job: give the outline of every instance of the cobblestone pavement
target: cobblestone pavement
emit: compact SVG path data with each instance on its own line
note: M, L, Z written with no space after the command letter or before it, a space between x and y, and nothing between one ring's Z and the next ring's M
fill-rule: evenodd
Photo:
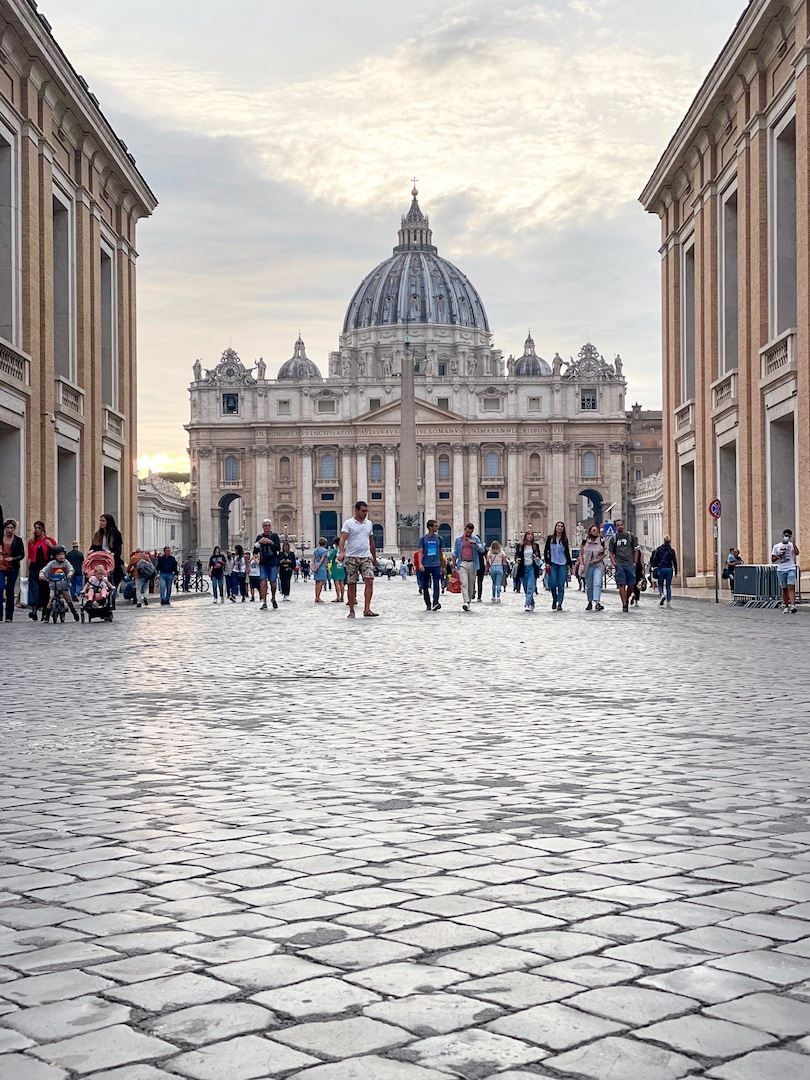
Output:
M379 619L347 623L337 605L314 606L306 586L276 612L195 599L141 612L120 610L113 624L42 626L24 620L3 628L3 767L0 797L0 1080L266 1080L489 1080L674 1080L691 1075L727 1080L806 1080L810 1075L810 823L808 819L808 619L684 603L664 612L646 597L640 612L622 616L614 593L602 615L585 615L576 596L565 614L524 615L516 597L463 614L449 596L442 613L425 614L412 583L378 587Z

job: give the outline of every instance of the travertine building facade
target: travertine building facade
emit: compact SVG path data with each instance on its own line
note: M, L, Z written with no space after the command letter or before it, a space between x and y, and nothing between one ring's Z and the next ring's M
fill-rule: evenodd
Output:
M558 354L550 365L538 355L530 333L517 359L495 350L484 305L472 284L455 266L439 256L414 190L410 211L403 217L395 251L365 277L349 302L338 349L330 355L327 379L308 356L300 336L276 378L268 378L264 360L248 369L230 348L212 370L196 361L190 392L190 423L192 547L205 556L213 546L255 536L262 518L269 516L278 530L312 546L320 535L333 538L358 497L368 500L379 549L396 552L400 437L400 374L404 363L415 365L419 509L425 518L436 517L445 538L460 534L466 521L474 521L485 539L514 540L530 523L544 533L556 519L574 522L625 505L630 440L621 358L609 364L590 343L567 363Z
M17 518L25 535L38 517L68 545L75 538L87 543L102 511L116 515L127 543L135 538L137 501L136 450L135 236L136 223L157 205L133 158L107 122L85 81L76 73L52 36L46 19L27 0L0 0L0 503L5 514Z
M806 0L751 0L671 141L641 197L645 208L661 217L664 376L665 526L679 547L684 576L697 585L713 579L713 539L708 504L716 496L722 500L720 551L736 545L747 562L767 562L775 537L790 526L801 540L810 534L810 360L807 353L810 324L810 84L810 3Z

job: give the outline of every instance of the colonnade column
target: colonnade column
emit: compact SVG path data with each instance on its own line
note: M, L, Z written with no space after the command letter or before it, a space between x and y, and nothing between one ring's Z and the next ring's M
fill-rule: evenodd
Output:
M199 447L196 451L198 462L198 490L197 509L198 549L204 553L210 553L213 547L212 511L211 498L211 478L210 471L212 449L207 447Z
M551 445L552 457L551 500L552 519L548 524L549 531L552 531L556 521L564 521L566 517L565 484L565 454L567 447L565 442L555 442Z
M352 460L354 448L344 448L341 452L341 478L342 500L342 512L344 521L353 516L354 496Z
M368 482L367 459L367 453L365 448L357 448L356 455L356 501L368 501Z
M389 552L398 551L397 522L396 456L398 447L392 446L385 446L385 509L384 532L384 548Z
M464 446L460 444L453 444L453 540L461 535L466 524L464 513Z
M520 506L518 480L518 455L519 449L518 444L507 444L507 468L506 472L507 488L507 525L505 533L505 538L510 544L516 535L519 540L522 533L522 525L520 519Z
M313 494L313 477L312 454L310 448L301 448L297 451L301 458L301 497L299 502L300 510L300 531L299 540L305 540L311 543L314 550L318 538L315 533Z
M613 518L626 515L628 509L624 504L624 494L622 488L622 465L625 460L626 452L625 443L610 443L609 476L609 502L614 503Z
M482 531L482 524L480 520L479 461L478 455L479 451L477 446L471 446L467 448L468 458L468 520L474 523L477 531Z
M255 535L261 530L261 523L268 515L267 499L268 495L268 447L259 446L252 449L254 460L254 484L255 490L253 503L255 518L252 530Z
M435 448L429 445L424 447L424 495L425 523L436 516L436 480L435 457Z

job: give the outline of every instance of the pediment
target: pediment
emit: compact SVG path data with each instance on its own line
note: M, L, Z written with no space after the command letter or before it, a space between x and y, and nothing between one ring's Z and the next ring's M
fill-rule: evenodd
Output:
M458 414L440 408L430 402L416 398L416 424L447 423L448 420L463 423L465 419ZM376 425L380 423L388 423L399 426L401 419L401 410L400 399L358 417L355 422L359 424L370 423Z

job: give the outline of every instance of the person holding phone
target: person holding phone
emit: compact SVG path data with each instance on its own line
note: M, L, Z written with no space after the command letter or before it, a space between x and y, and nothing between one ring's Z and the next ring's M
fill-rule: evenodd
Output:
M799 555L799 550L793 539L792 529L786 528L783 532L782 541L773 547L771 559L777 566L778 579L783 601L782 608L783 613L796 613L795 593L797 578L797 559Z

